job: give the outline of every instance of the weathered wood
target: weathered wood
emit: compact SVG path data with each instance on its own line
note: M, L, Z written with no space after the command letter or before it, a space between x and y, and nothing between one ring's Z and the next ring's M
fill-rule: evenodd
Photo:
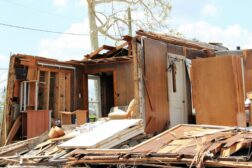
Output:
M168 35L160 34L149 32L145 32L141 30L140 30L136 32L138 36L139 35L144 36L157 40L162 41L180 46L184 46L189 48L193 48L201 50L215 50L224 51L229 50L225 47L219 46L201 42L196 42L189 40L176 37Z
M58 110L61 111L66 111L66 107L65 100L66 94L65 96L66 91L65 86L66 86L65 82L66 83L65 77L65 73L60 72L59 75L59 96L58 94L59 98L59 101L58 106L59 106Z
M87 117L88 111L86 110L77 110L75 111L76 117L76 122L77 126L85 124L87 121L88 115Z
M60 86L59 81L59 73L55 73L55 78L54 93L54 112L53 117L54 115L54 119L60 119L59 108L60 98L59 94L60 96L59 92L60 94L59 89L59 84Z
M214 57L210 58L196 59L192 61L192 69L191 74L192 80L192 89L193 105L196 111L196 120L197 124L210 124L214 125L239 126L246 126L245 114L244 109L244 100L242 79L241 70L241 62L240 57L236 56L222 56L220 57Z
M12 142L13 139L21 125L21 115L19 115L16 119L7 137L5 145L10 144L8 143Z
M147 38L142 41L144 41L144 59L143 76L145 91L145 121L146 125L145 132L148 133L162 132L164 130L169 126L169 106L168 95L167 72L167 45L161 42Z
M1 144L4 145L11 126L10 116L11 112L11 105L14 89L13 91L14 86L15 76L15 71L14 67L16 58L14 57L16 56L11 56L10 60L8 76L7 88L5 104L4 105L4 110L2 120L1 138Z
M43 95L44 95L43 98L43 109L48 110L49 110L49 102L50 86L50 78L51 74L50 76L51 73L49 72L45 72L45 80L43 92L44 92Z
M71 75L70 73L66 73L65 76L65 110L67 111L71 111Z
M61 116L61 124L64 125L68 125L72 124L71 116L75 114L76 113L72 112L61 111L59 112Z
M132 41L132 47L133 63L133 71L134 87L134 98L136 102L136 107L137 111L133 112L135 113L135 116L133 117L139 118L141 117L140 113L139 102L140 102L139 97L139 86L138 71L138 67L139 63L138 65L137 52L137 45L136 38L133 38Z
M49 114L49 110L28 110L27 113L27 138L32 138L40 135L45 132L49 130L50 118Z

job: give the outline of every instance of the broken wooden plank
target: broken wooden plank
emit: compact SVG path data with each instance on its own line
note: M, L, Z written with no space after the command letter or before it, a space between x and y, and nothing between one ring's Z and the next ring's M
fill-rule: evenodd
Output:
M13 139L21 125L21 115L19 115L15 121L7 137L5 145L10 144L8 143L12 142Z

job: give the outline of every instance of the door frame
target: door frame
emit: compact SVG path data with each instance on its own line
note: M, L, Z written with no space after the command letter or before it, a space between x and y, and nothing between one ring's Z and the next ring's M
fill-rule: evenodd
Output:
M184 80L183 85L183 94L185 103L184 101L183 105L184 103L184 115L183 113L184 118L184 122L183 124L189 123L188 122L188 102L187 95L186 78L186 63L185 65L186 58L185 56L171 53L167 52L167 87L169 107L169 112L170 124L171 126L171 118L172 112L170 104L171 96L170 98L169 87L172 87L170 86L169 85L169 77L168 75L169 71L168 73L169 62L170 58L174 58L179 60L182 61L183 61L183 76Z
M85 73L87 77L87 81L88 81L88 75L93 75L99 73L108 72L112 72L113 76L113 91L114 101L114 105L118 104L117 103L116 88L116 70L113 68L103 68L103 69L87 70L85 70ZM88 82L85 83L87 83L87 92L88 90ZM88 102L87 103L87 108L88 106ZM88 99L88 98L87 96L87 101ZM88 96L88 92L87 95Z

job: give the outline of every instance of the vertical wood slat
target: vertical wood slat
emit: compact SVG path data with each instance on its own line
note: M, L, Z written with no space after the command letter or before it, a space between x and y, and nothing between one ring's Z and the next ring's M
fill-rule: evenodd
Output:
M71 74L69 73L65 73L65 110L67 111L71 111Z
M54 119L60 119L59 108L60 99L59 92L59 73L55 73L55 78L54 93L54 115L53 113Z
M66 111L65 104L65 73L61 72L59 72L59 102L58 107L59 111Z
M50 87L50 72L48 71L46 72L45 73L45 79L44 88L43 92L44 90L43 105L43 109L44 109L48 110L49 108L49 101Z
M244 73L245 87L245 91L246 95L247 93L252 91L252 51L250 48L249 50L245 50L243 51L244 59ZM251 103L250 110L250 116L249 121L251 127L252 124L252 105Z

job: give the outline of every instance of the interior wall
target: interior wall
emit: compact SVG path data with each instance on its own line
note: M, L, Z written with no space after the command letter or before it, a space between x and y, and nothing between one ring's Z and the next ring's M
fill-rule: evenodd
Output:
M130 102L134 97L134 93L133 76L133 64L130 60L130 62L124 62L107 64L103 64L87 65L85 68L85 74L95 74L100 72L104 72L113 71L114 77L113 76L114 88L114 94L113 92L114 100L114 105L117 106L124 106L129 104ZM85 80L87 81L87 77Z
M102 75L100 76L101 86L101 105L102 113L102 117L107 117L109 112L110 112L110 108L114 106L114 96L113 91L114 93L113 80L113 75Z
M252 50L244 50L244 69L245 85L245 93L251 92L252 90Z
M144 56L143 61L144 67L142 68L145 76L143 77L146 79L144 83L145 99L144 98L145 106L145 120L146 126L145 131L149 133L161 132L168 127L170 122L169 115L169 105L168 94L167 87L168 89L167 78L167 54L170 53L184 56L190 59L195 59L199 57L208 57L208 53L205 51L197 50L183 47L163 42L149 38L144 38ZM188 121L194 123L194 116L192 116L191 96L191 92L190 79L187 73L186 80L186 91L188 96L187 99L188 104L187 108L188 112Z

